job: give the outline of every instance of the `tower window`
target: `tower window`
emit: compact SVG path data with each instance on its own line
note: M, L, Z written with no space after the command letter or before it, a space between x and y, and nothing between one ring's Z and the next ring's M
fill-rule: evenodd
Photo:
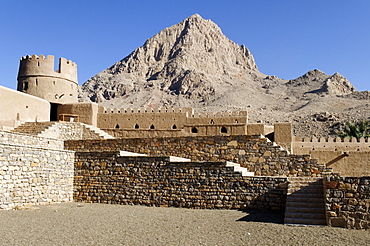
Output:
M27 81L23 83L23 90L26 91L28 90L28 82Z
M214 120L212 119L211 118L210 124L214 124Z
M137 129L139 129L139 125L137 123L134 128Z
M118 129L120 128L119 124L116 124L115 128Z
M35 81L36 86L38 86L38 79L36 79L36 83Z
M55 81L53 81L53 85L55 85Z
M175 124L172 126L172 130L173 128L174 130L178 128L177 127Z
M198 133L198 129L195 127L194 126L191 130L192 133Z
M155 128L153 124L150 126L150 129L154 130Z

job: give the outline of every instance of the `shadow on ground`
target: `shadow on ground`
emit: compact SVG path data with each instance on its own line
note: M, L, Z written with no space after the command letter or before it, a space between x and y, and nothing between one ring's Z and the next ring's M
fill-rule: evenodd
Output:
M245 216L237 220L238 221L257 222L271 223L282 224L284 223L284 213L265 210L241 210L242 212L247 214Z

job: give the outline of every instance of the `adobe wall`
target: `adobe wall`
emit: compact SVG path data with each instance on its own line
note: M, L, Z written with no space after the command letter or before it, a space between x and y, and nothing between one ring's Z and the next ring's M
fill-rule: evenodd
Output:
M21 122L44 121L50 121L50 104L46 100L29 95L1 86L0 87L0 96L1 100L0 109L0 130L4 127L14 127L17 123Z
M85 102L81 102L79 103L67 104L59 105L58 108L58 115L65 114L74 115L78 115L79 117L79 122L81 122L89 125L98 126L98 114L99 114L103 113L104 109L105 108L95 103L90 102L84 103Z
M293 153L300 154L309 154L311 150L322 151L370 151L370 140L362 138L358 141L354 138L350 139L351 138L346 138L342 139L338 137L333 139L333 138L323 138L318 139L314 137L312 138L296 138L293 142Z
M255 175L262 176L309 176L318 177L326 174L326 169L325 165L319 164L316 159L311 159L309 155L291 155L288 152L267 139L259 136L200 136L196 137L158 138L151 139L149 138L127 139L97 140L77 141L65 141L65 148L76 151L81 152L112 151L127 151L145 154L152 156L177 156L190 159L194 161L205 161L209 162L224 161L229 161L241 164L242 167L246 167L250 171L255 172Z
M74 103L78 102L77 95L78 84L77 73L77 65L73 62L64 58L59 58L59 68L56 72L54 69L54 56L50 55L46 57L42 55L39 56L34 55L30 56L21 57L18 75L18 83L17 90L46 100L50 102L59 104L66 103Z
M192 162L178 163L169 163L169 158L159 157L119 157L113 152L80 152L76 154L75 177L74 183L75 187L74 199L77 201L133 205L162 206L215 209L241 209L246 208L284 211L285 205L287 182L286 178L260 177L242 177L240 173L234 172L232 168L225 166L226 162L210 162L196 163Z
M326 190L325 195L326 199L327 221L328 226L349 228L352 229L370 229L370 176L364 177L348 177L330 176L324 179Z
M326 166L333 169L333 172L338 173L342 176L347 177L345 176L354 177L370 176L370 151L364 152L351 151L347 152L337 151L311 151L311 157L319 159L320 162L326 164Z
M358 142L355 138L351 139L347 138L342 139L338 137L334 139L332 138L324 139L326 138L298 139L293 143L293 153L298 154L310 154L313 158L317 158L321 164L322 163L333 169L333 172L338 173L342 176L370 176L370 142L366 139L361 138Z
M16 134L5 132L0 132L0 196L0 209L10 209L33 205L38 205L61 202L69 202L73 200L74 152L62 150L63 145L61 141L28 136L23 134Z
M185 127L212 125L245 125L247 122L247 114L245 111L237 112L211 113L194 113L192 108L165 108L147 109L143 108L139 109L123 109L106 109L98 115L98 127L102 129L142 130L173 130L182 129Z

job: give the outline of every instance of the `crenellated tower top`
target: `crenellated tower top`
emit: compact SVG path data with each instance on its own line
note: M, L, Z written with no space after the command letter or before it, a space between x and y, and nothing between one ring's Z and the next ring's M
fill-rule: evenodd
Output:
M42 55L34 55L30 56L28 55L20 58L20 63L18 77L18 90L47 100L53 103L73 103L77 102L77 90L78 86L77 69L77 64L64 58L59 59L58 69L55 72L54 65L54 56L50 55L46 56Z

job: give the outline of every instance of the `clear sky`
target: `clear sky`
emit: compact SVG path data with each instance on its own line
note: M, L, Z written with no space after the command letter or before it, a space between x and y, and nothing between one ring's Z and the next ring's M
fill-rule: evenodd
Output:
M209 0L185 0L181 1L171 0L149 0L145 1L131 0L110 1L96 0L85 1L79 0L47 1L36 0L30 1L0 0L0 85L16 89L16 80L20 58L25 55L40 54L64 57L77 63L80 84L125 57L136 48L142 46L145 41L166 27L176 24L194 13L198 13L204 18L213 20L228 38L239 44L245 44L254 56L259 70L268 75L275 75L284 79L291 79L299 77L308 71L316 68L328 74L338 72L351 81L358 90L370 90L370 77L366 74L370 73L370 0L364 0Z

